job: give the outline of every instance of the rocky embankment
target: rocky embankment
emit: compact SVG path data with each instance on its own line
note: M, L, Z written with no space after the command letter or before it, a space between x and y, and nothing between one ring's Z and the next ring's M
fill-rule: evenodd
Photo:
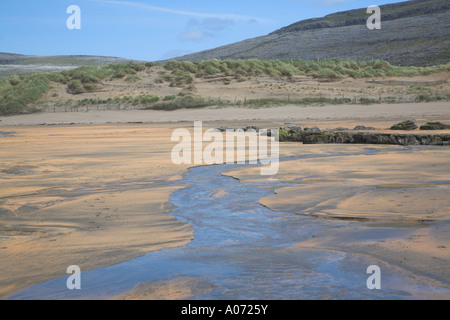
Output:
M279 133L280 137L280 141L284 142L288 141L295 142L301 142L305 144L375 144L398 145L424 145L445 146L450 145L450 133L425 133L424 130L440 130L450 128L448 125L433 123L421 127L421 132L412 132L417 126L411 121L407 121L393 126L389 130L398 130L411 131L402 133L382 132L376 131L372 128L361 126L356 127L353 131L344 128L340 128L333 130L321 130L318 128L307 128L303 129L297 126L284 128L280 128Z
M450 145L450 134L422 134L400 133L396 134L375 132L346 132L342 131L326 132L321 131L317 132L311 132L303 131L297 132L283 129L279 132L288 132L280 137L280 141L290 141L301 142L305 144L369 144L404 145L434 145L439 146Z
M307 128L303 129L299 126L282 127L278 129L279 137L279 142L300 142L304 144L373 144L396 145L419 145L442 146L450 146L450 132L446 133L429 133L429 131L438 130L450 130L450 125L445 124L438 122L430 122L420 127L420 131L415 130L419 128L413 120L408 120L397 124L383 131L375 128L362 125L357 126L352 130L347 128L325 129L322 130L317 127ZM272 130L262 130L254 126L248 126L239 130L242 132L258 132L262 135L267 135L271 136L276 131ZM234 131L236 130L223 127L214 129L220 132ZM403 131L405 132L393 133L391 131Z

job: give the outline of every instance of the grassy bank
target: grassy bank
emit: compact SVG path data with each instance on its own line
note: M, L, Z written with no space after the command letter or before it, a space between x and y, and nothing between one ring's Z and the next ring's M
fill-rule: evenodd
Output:
M6 115L26 113L38 111L39 110L31 105L46 91L47 91L50 86L50 81L46 75L35 75L25 78L21 78L14 76L6 80L0 81L0 115Z
M361 61L338 59L322 60L318 61L290 60L265 60L253 59L232 61L234 60L223 60L212 59L195 63L184 61L170 61L163 66L171 72L174 77L177 72L191 75L198 77L210 76L219 74L239 76L269 76L281 78L284 77L291 77L295 75L307 75L315 78L336 79L346 77L361 78L400 76L408 76L423 75L441 71L450 70L450 64L428 67L402 67L392 66L387 62L379 60Z
M51 87L60 86L71 96L70 103L80 106L99 104L123 104L146 109L169 110L184 108L197 108L215 105L229 105L231 102L195 96L195 84L197 79L204 80L227 76L223 84L228 84L232 81L245 81L253 77L264 76L280 79L289 79L296 75L304 75L312 78L337 81L346 78L355 78L404 77L430 74L450 70L450 64L430 67L398 67L381 60L361 61L337 59L316 61L290 60L223 60L212 59L196 63L185 61L169 61L165 63L145 63L111 64L103 66L85 66L70 70L38 74L27 77L14 76L0 81L0 115L11 115L39 111L37 103ZM79 94L94 93L103 85L123 80L130 85L140 81L140 74L157 72L156 84L168 83L170 87L182 88L184 90L177 96L160 96L143 92L102 99L91 98L87 99L75 99ZM296 104L301 105L323 103L339 104L351 102L365 104L376 103L370 100L348 101L349 99L307 97L300 99L289 99L271 98L236 101L231 104L252 107L258 107L285 104ZM448 96L433 96L432 92L417 89L417 101L447 100ZM45 105L45 100L39 102Z

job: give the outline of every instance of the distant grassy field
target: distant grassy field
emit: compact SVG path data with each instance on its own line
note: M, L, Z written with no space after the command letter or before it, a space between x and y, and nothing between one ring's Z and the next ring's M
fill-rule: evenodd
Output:
M105 83L110 83L116 80L123 80L130 84L140 81L139 74L143 72L159 72L154 83L168 83L170 87L183 88L183 92L178 96L169 97L157 96L144 92L127 96L110 98L106 100L85 99L78 102L82 105L100 103L124 103L148 109L171 110L182 108L199 107L204 107L212 105L231 104L231 102L195 96L195 81L199 79L208 79L221 76L232 78L235 82L244 81L250 77L266 76L277 79L287 79L300 75L316 79L335 81L347 78L358 79L368 79L378 77L406 77L431 74L438 72L450 71L450 64L428 67L398 67L381 60L361 61L337 59L314 61L292 60L223 60L211 59L196 63L184 61L171 61L164 63L142 63L110 64L102 66L83 66L72 70L68 70L35 74L31 76L21 76L15 75L6 79L0 80L0 116L40 111L35 102L42 97L50 88L56 85L64 86L66 93L74 97L84 93L96 92L97 88ZM278 104L347 103L346 99L307 98L297 99L283 99L275 97L270 99L251 99L239 103L252 106L274 105ZM433 96L422 90L423 101L433 101ZM449 96L439 96L438 99L447 99ZM232 80L226 79L224 85L228 84ZM360 103L371 102L361 100Z

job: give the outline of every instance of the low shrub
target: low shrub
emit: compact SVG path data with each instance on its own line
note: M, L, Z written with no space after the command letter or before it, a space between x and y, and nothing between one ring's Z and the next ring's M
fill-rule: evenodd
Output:
M174 100L170 101L165 101L157 103L147 109L172 111L178 109L201 108L220 104L224 103L218 100L214 99L207 99L199 96L187 95L188 96L179 97Z
M38 74L25 78L13 77L13 81L3 80L0 86L0 115L7 115L34 112L39 110L31 104L36 102L50 87L50 81L45 74Z

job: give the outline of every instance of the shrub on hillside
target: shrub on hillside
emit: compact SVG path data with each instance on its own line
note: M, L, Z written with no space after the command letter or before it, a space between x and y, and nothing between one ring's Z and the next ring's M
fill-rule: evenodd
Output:
M38 74L27 78L14 78L11 85L11 81L2 81L0 85L0 115L10 115L37 111L36 107L30 105L35 102L47 91L50 86L50 82L46 75L42 74Z

